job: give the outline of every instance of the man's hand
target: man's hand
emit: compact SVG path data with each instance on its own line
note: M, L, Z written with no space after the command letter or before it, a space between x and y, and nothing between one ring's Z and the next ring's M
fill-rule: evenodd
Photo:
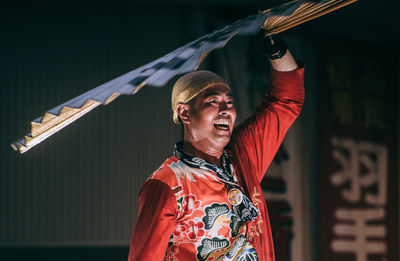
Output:
M264 36L264 32L262 30L256 37L256 45L269 59L273 68L278 71L289 71L297 69L298 66L296 61L288 49L286 43L277 35L272 35Z

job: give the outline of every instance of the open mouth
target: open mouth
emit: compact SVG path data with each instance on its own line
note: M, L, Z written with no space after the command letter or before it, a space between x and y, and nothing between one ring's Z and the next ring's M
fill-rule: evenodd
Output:
M229 130L229 125L228 120L219 120L215 122L214 121L214 125L216 129L221 130Z

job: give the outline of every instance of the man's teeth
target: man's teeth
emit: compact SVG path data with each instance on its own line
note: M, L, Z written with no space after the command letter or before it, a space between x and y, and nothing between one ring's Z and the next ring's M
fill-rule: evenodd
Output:
M228 127L228 121L226 120L219 120L217 121L213 124L222 125L227 125Z
M228 121L224 120L218 120L220 121L217 121L213 124L217 127L222 128L229 128L229 124Z

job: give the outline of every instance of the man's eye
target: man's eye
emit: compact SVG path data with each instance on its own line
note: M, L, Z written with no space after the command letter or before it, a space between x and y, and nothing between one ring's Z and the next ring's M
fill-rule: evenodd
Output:
M229 104L233 104L234 102L234 100L230 100L226 103Z
M218 103L218 100L214 99L212 99L208 102L213 103Z

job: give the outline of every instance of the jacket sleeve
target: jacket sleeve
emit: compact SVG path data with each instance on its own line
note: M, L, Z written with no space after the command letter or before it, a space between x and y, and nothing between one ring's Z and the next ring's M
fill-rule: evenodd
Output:
M234 130L230 145L233 153L240 155L247 154L245 158L250 161L249 163L260 183L267 169L274 157L287 131L299 114L304 101L304 68L300 68L295 70L287 72L282 72L271 69L271 86L254 113Z
M142 187L139 194L139 209L138 218L134 230L131 242L128 261L153 261L162 261L165 255L168 245L169 239L176 226L177 203L174 193L168 185L156 179L149 179Z

